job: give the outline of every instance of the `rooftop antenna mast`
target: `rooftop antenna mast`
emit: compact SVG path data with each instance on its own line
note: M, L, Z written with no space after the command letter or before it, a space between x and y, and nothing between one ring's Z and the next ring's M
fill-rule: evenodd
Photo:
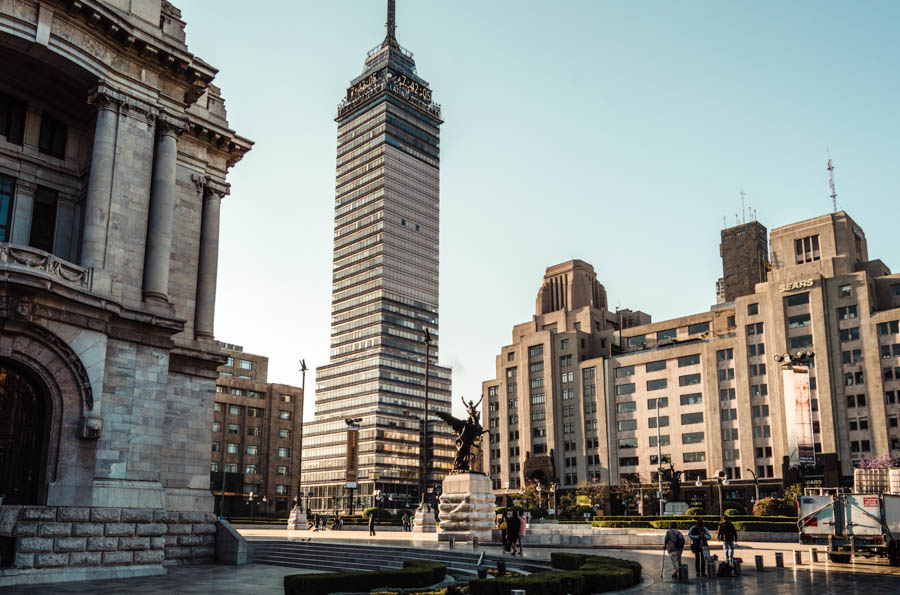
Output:
M741 215L742 219L741 223L746 223L745 197L745 192L744 194L743 188L739 193L741 197Z
M836 201L837 195L835 188L834 178L833 174L834 168L832 160L830 156L830 151L827 151L828 158L827 165L827 169L829 173L829 182L831 193L833 212L837 213L837 205Z
M395 0L388 0L387 5L387 10L386 37L381 47L394 46L398 45L395 34L396 30L395 9Z

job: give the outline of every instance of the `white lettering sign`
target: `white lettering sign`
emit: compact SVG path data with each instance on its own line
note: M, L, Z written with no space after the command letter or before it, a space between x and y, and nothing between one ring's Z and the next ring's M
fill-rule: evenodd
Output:
M778 285L779 292L784 292L799 289L811 287L814 285L814 279L812 278L796 281Z

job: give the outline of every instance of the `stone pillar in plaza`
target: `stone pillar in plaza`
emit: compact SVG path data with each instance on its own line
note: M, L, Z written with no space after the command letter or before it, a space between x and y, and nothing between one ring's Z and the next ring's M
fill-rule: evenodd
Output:
M168 302L168 288L174 218L177 154L177 138L182 126L161 113L157 120L157 131L152 176L143 279L143 300Z
M432 507L428 504L420 504L414 514L412 532L415 533L435 533L437 530L437 525Z
M91 102L97 107L97 113L85 209L81 257L82 266L90 268L103 268L105 261L105 255L115 157L115 153L118 118L118 101L108 93L99 89L91 98Z
M201 232L195 312L195 336L199 338L212 339L214 335L214 318L218 261L220 208L221 200L228 192L228 185L215 183L208 179L195 179L203 194Z
M438 540L449 540L451 535L457 540L470 541L476 536L480 542L487 543L491 541L494 522L495 497L492 491L491 481L485 474L474 472L453 472L444 479L439 508L439 518L440 522Z

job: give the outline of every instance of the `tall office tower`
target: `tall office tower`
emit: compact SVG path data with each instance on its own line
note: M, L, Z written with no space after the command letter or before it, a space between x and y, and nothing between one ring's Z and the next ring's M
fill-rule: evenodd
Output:
M345 491L347 465L345 419L362 418L359 435L358 488L353 495L357 506L371 506L376 502L391 509L415 503L419 500L425 383L425 328L431 332L429 395L431 458L429 485L439 484L451 463L454 443L447 427L433 416L436 410L450 412L450 369L438 366L439 178L439 130L442 115L427 82L418 76L412 54L400 46L395 37L394 0L389 0L386 40L368 53L363 73L352 81L338 109L338 135L330 363L317 369L315 418L304 430L303 485L313 510L345 510L351 495Z
M756 220L721 230L720 254L723 264L723 276L720 287L717 283L717 301L732 302L738 297L754 294L756 283L765 283L767 279L768 252L767 229Z

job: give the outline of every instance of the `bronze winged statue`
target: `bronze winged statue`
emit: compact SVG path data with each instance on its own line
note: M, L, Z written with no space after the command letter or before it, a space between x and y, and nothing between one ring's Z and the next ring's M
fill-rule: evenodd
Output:
M453 428L457 435L456 441L457 453L451 473L469 472L471 468L472 452L472 447L481 436L488 431L483 429L479 421L480 415L477 409L483 399L483 395L477 404L470 400L467 404L464 398L462 399L468 413L467 419L462 420L441 411L435 413Z

